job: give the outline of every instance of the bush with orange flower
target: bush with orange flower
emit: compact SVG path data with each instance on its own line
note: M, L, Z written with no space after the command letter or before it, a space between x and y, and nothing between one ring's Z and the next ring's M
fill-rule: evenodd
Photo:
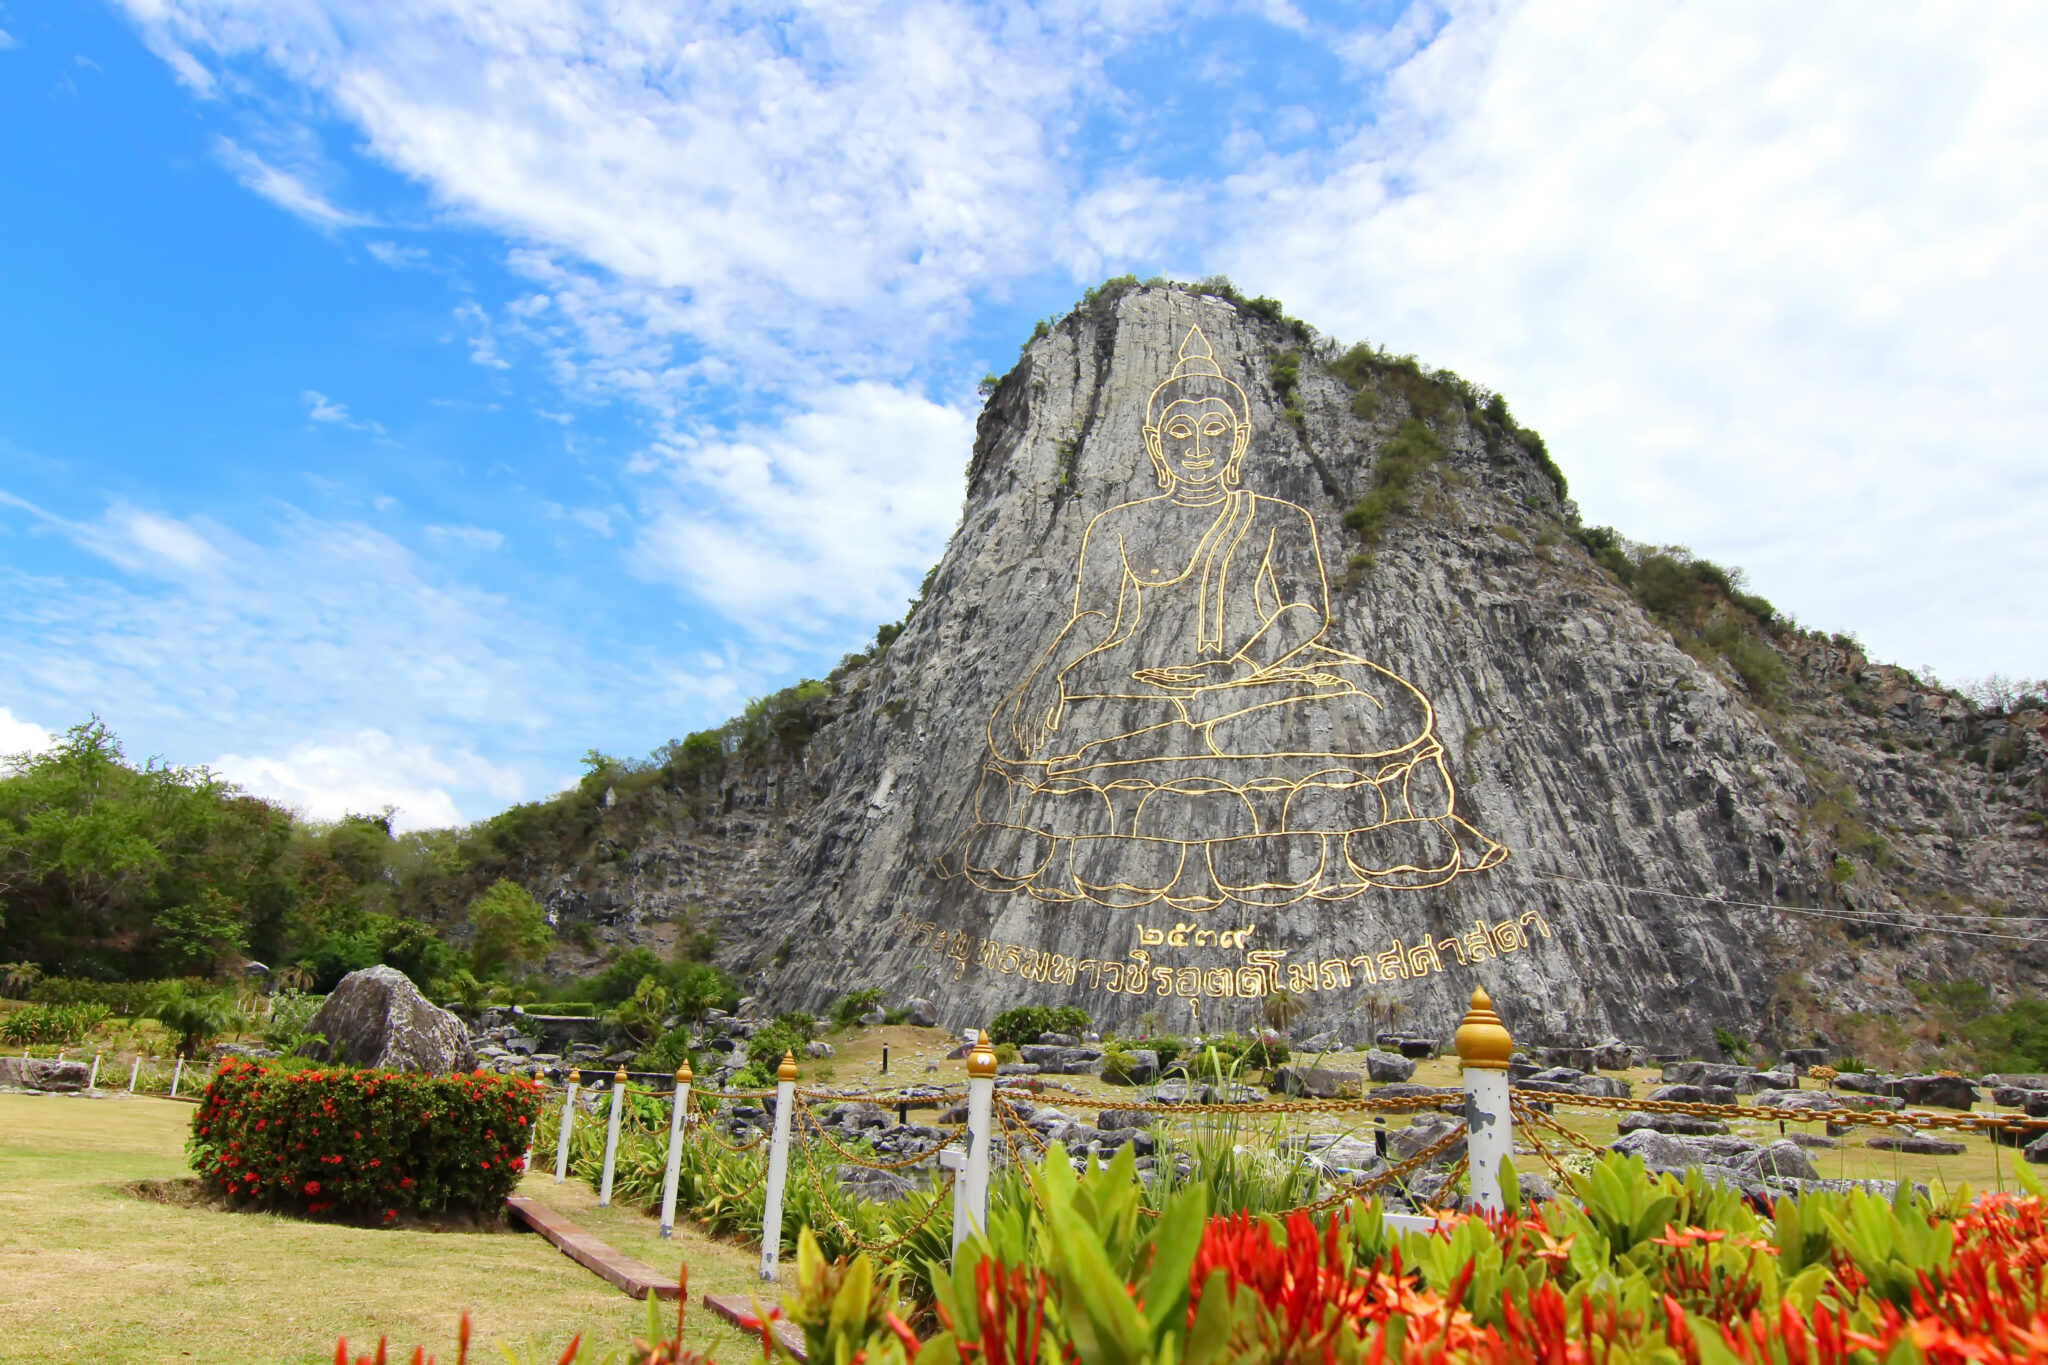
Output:
M230 1059L211 1077L194 1118L187 1154L199 1176L238 1199L323 1210L377 1211L394 1220L399 1210L490 1209L501 1203L519 1181L542 1096L535 1082L483 1073L437 1076L366 1069L286 1069Z

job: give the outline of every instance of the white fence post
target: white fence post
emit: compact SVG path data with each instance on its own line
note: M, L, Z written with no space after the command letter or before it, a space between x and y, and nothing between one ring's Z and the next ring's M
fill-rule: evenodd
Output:
M1499 1171L1502 1160L1511 1160L1513 1147L1508 1068L1513 1049L1512 1040L1483 988L1474 988L1467 1014L1456 1031L1455 1045L1461 1064L1465 1101L1467 1157L1472 1203L1478 1209L1497 1213L1505 1209Z
M101 1061L101 1054L96 1050L88 1083L88 1091L95 1091L97 1087L97 1077Z
M953 1173L952 1248L955 1258L969 1231L969 1221L967 1213L967 1183L965 1177L967 1154L965 1149L948 1146L940 1150L937 1158L939 1166Z
M966 1218L976 1232L985 1231L992 1144L992 1102L997 1063L986 1030L982 1030L967 1060L968 1082L968 1148L965 1181ZM956 1226L956 1239L961 1235Z
M180 1054L176 1060L173 1079L170 1091L171 1098L177 1098L182 1074L182 1069L185 1058Z
M142 1058L138 1053L131 1065L131 1074L128 1086L128 1093L132 1094L135 1092L139 1076L139 1069Z
M797 1070L792 1050L788 1050L779 1068L776 1104L771 1140L763 1221L760 1278L772 1283L777 1277L785 1184L789 1154L789 1143Z
M628 1077L624 1066L620 1065L614 1076L598 1204L601 1208L610 1204L613 1179Z
M665 1238L672 1236L679 1179L680 1154L693 1074L687 1058L679 1066L675 1075L675 1088L659 1225L660 1235Z
M554 1183L562 1183L566 1177L569 1159L571 1134L580 1082L580 1069L572 1067L566 1080L563 1106L559 1124Z

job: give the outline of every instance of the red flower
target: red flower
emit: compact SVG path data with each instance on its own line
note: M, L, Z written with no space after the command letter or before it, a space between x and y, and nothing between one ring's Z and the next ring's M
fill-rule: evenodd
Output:
M319 1180L307 1181L304 1188L304 1192L309 1195L317 1195L321 1188Z

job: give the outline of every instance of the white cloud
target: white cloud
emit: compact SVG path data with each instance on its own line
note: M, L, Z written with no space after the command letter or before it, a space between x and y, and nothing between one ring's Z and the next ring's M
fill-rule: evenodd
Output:
M338 208L309 184L302 174L273 164L255 152L226 137L216 138L215 149L217 158L234 173L244 186L313 225L327 230L368 225L374 222L372 218Z
M4 30L0 30L0 51L4 51L12 48L17 45L16 40Z
M485 528L462 525L428 525L423 529L429 537L442 542L458 545L468 549L494 551L502 547L506 538L501 532Z
M373 258L391 268L400 269L424 264L428 257L426 248L401 246L388 241L372 241L365 244L365 248Z
M442 751L425 744L400 742L380 729L365 730L297 743L281 756L224 754L210 766L252 792L322 820L334 820L350 813L374 813L388 805L396 807L395 830L453 826L480 812L463 810L451 790L486 794L501 805L519 799L525 786L517 771L490 763L467 749Z
M51 747L57 742L57 736L40 726L26 720L16 718L9 707L0 707L0 765L4 765L6 759L24 754L38 753Z
M901 615L904 601L938 555L958 513L974 418L965 409L939 405L883 385L858 382L829 391L812 410L793 414L775 427L746 429L725 438L678 439L649 453L642 468L665 475L671 490L655 496L635 550L647 574L677 581L750 632L777 638L866 627Z
M1220 264L1334 332L1392 343L1506 391L1523 421L1543 431L1591 518L1748 565L1758 588L1815 625L1859 631L1883 655L1963 673L2033 667L2048 656L2048 619L2007 585L2048 580L2048 472L2036 450L2048 409L2040 315L2048 301L2048 12L2031 6L1897 6L1878 24L1860 7L1603 4L1462 7L1428 46L1389 73L1378 124L1332 157L1272 159L1227 188L1236 225Z
M385 427L374 421L359 421L351 417L347 405L333 400L318 391L308 389L302 392L302 399L307 404L309 420L323 424L336 425L350 430L367 431L381 436L385 434Z

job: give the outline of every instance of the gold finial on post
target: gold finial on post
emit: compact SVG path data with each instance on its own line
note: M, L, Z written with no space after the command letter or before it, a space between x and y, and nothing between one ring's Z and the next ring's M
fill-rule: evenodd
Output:
M622 1063L617 1069L613 1079L615 1084L621 1086L627 1085L629 1081L628 1073Z
M1490 999L1483 987L1474 987L1468 1012L1457 1029L1454 1038L1455 1048L1464 1067L1486 1070L1507 1070L1513 1052L1512 1038L1500 1018L1492 1008Z
M679 1085L688 1083L693 1080L693 1072L687 1056L679 1065L675 1073L675 1080Z
M983 1029L978 1031L978 1037L967 1059L969 1077L975 1079L992 1077L996 1074L997 1062L987 1031Z
M580 1068L572 1067L567 1076L565 1084L569 1086L576 1086L580 1085L581 1079Z
M798 1072L792 1049L787 1049L778 1070L778 1081L793 1082L798 1079Z

